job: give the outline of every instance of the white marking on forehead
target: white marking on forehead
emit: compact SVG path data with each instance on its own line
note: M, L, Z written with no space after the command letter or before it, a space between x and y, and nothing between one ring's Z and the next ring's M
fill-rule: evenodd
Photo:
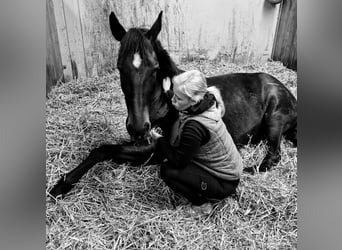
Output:
M132 63L134 67L138 69L140 67L142 60L139 54L140 53L135 53L134 56Z

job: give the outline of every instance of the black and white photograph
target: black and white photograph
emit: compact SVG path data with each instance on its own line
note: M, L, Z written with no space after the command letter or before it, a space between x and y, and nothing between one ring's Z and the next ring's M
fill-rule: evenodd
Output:
M215 250L246 249L281 249L340 250L342 243L341 233L342 209L341 190L342 107L341 62L342 54L341 1L334 0L72 0L1 0L0 8L0 250L149 249Z
M46 240L46 249L279 249L297 249L298 230L297 197L297 0L291 0L168 0L153 1L121 0L46 0Z

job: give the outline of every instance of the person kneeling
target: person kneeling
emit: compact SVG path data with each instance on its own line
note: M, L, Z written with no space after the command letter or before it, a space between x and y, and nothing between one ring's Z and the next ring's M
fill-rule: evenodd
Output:
M171 83L169 78L164 79L163 86L168 95L172 95L171 101L174 107L180 112L179 118L172 127L170 142L154 129L150 131L151 138L156 142L156 148L164 154L167 160L161 165L160 176L171 189L188 199L192 204L192 213L199 214L209 214L212 209L211 200L221 200L234 193L238 185L243 168L242 159L222 119L224 112L224 104L219 90L215 87L207 87L206 78L199 70L190 70L173 77L172 81L173 85L173 96L171 90L169 90Z

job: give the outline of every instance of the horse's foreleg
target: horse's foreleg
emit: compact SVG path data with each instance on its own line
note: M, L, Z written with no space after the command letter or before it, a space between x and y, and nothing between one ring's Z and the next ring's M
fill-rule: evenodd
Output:
M267 147L267 151L265 156L262 162L259 167L259 172L265 172L269 170L280 161L281 157L280 152L280 143L283 131L284 118L280 112L276 110L276 106L277 102L273 98L268 107L268 109L265 115L263 123L263 131L265 138ZM254 167L249 167L244 169L244 171L253 174L257 171Z
M278 128L269 128L269 133L267 136L266 140L267 150L266 155L262 161L262 162L259 167L259 172L265 172L269 170L280 161L281 158L280 153L280 147L281 133ZM248 167L243 170L243 171L248 173L253 174L257 171L255 167Z
M125 162L129 162L135 165L141 164L148 160L154 151L154 146L153 144L141 146L130 145L128 144L126 145L103 145L98 148L92 150L87 158L83 161L74 169L68 173L63 176L57 183L49 192L52 197L56 197L60 195L65 196L73 187L75 183L77 183L82 176L97 163L103 161L111 159L113 162L121 164Z
M266 144L268 147L266 155L261 164L259 168L260 173L261 172L265 172L269 170L280 161L281 157L280 152L280 144L282 133L282 125L278 123L280 122L275 121L268 129L268 133L266 136L266 140L267 138Z

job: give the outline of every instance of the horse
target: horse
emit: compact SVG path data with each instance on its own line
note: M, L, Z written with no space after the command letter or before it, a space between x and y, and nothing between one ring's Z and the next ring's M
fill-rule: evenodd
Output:
M77 167L63 176L49 192L52 197L65 196L83 175L98 162L109 160L119 164L129 162L132 166L162 163L164 159L162 154L156 148L154 143L149 143L147 139L150 130L154 127L160 127L165 137L169 139L172 125L178 118L178 112L163 91L162 82L165 77L171 78L184 71L178 68L167 52L162 46L157 37L162 27L162 10L150 29L134 27L126 31L112 11L109 17L110 30L115 39L120 42L117 65L120 75L121 88L123 92L127 109L126 128L131 138L129 142L118 144L104 144L92 150L86 159L81 162ZM268 148L266 154L259 167L259 172L265 172L280 161L280 143L282 136L297 146L297 100L285 86L276 78L266 73L260 72L258 73L233 73L208 77L207 82L208 86L215 86L220 89L225 105L226 112L222 118L229 132L238 148L249 143L256 143L264 140ZM244 171L253 174L257 171L255 167L245 167Z

